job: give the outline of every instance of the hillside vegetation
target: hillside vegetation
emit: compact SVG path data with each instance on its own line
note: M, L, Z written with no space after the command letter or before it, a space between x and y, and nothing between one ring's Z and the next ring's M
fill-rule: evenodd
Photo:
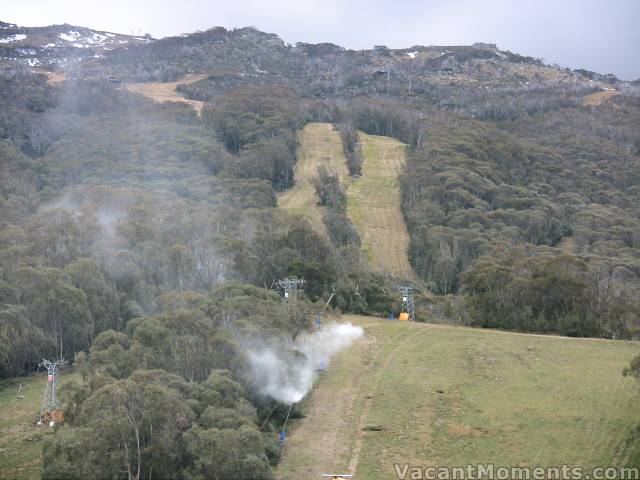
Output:
M640 356L626 340L640 338L640 85L584 70L574 71L484 44L353 51L331 44L290 44L253 28L209 30L165 39L120 36L67 25L31 29L3 23L0 44L0 380L36 373L42 358L64 357L78 374L60 393L67 424L43 437L43 478L272 478L282 453L276 437L289 409L257 387L246 342L261 340L294 361L296 339L312 329L313 318L320 311L386 317L402 308L395 277L410 277L416 288L417 320L518 331L623 340L574 340L357 319L369 329L364 356L356 349L344 355L354 361L336 393L345 412L353 398L353 417L326 416L312 424L322 432L334 417L343 419L332 432L347 435L341 443L316 438L317 457L351 469L369 479L388 471L384 458L460 460L498 456L506 462L630 462L638 442L626 433L638 425L632 379L640 377ZM290 275L305 279L304 287L285 303L278 281ZM12 472L35 442L11 454L5 467ZM282 466L283 473L312 460L295 455ZM27 414L6 428L20 436ZM11 400L13 386L1 391L2 399Z
M636 465L640 453L633 428L640 418L636 407L636 386L634 380L621 376L621 370L639 351L635 343L528 335L445 326L417 324L346 315L343 319L364 326L366 334L354 347L336 357L326 372L322 373L315 389L303 406L305 420L294 422L289 435L289 443L276 474L281 479L312 478L324 472L353 473L357 478L378 479L395 478L393 463L421 466L462 466L479 463L484 464L528 466L567 464L587 468L600 465Z

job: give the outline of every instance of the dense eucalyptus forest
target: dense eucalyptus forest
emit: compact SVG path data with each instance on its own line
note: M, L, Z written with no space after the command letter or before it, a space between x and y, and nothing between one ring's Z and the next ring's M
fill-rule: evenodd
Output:
M0 375L1 379L33 373L43 357L64 357L80 376L62 395L68 423L46 445L44 478L270 478L280 453L275 434L287 409L251 389L246 357L237 339L248 334L274 339L293 338L312 327L313 317L335 291L330 310L385 316L399 310L394 278L371 270L361 253L361 239L346 214L345 190L335 173L320 169L314 184L329 237L318 234L307 221L276 209L276 195L294 185L298 132L308 122L330 122L340 133L350 173L356 182L363 162L357 132L394 137L408 145L406 166L400 177L404 218L411 238L409 257L416 274L418 320L522 331L635 340L640 334L640 87L586 71L572 71L483 44L462 47L419 47L409 58L405 50L348 51L331 44L288 46L275 36L250 29L218 29L116 49L97 60L66 65L64 82L50 82L46 71L4 58L0 65ZM188 105L156 102L125 89L122 82L175 80L193 72L208 74L203 80L177 88L185 97L206 102L201 116ZM284 305L276 282L285 275L303 277L307 282L298 302ZM614 87L616 95L598 105L584 104L584 97Z

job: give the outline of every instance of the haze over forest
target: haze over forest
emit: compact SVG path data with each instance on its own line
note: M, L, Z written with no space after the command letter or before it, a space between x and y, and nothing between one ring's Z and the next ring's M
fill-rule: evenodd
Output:
M493 9L476 16L464 0L423 26L416 1L393 7L374 1L357 20L351 5L310 1L254 8L267 24L287 5L302 27L316 17L320 31L285 30L293 40L252 28L201 27L201 31L156 38L208 19L215 9L183 9L174 18L160 5L135 32L111 31L123 3L102 5L104 26L94 30L77 21L87 6L63 1L56 18L45 4L24 21L20 4L12 5L0 27L0 410L11 412L0 426L0 478L237 479L305 478L339 468L366 478L387 478L394 461L406 460L409 450L421 462L485 461L489 455L514 465L554 464L637 466L640 462L640 412L636 409L640 359L640 82L625 80L638 73L633 2L598 16L607 33L591 31L596 21L594 3L526 4L534 26L556 14L560 23L548 23L547 40L531 39L531 48L508 48L518 23L504 25L506 2L485 2ZM42 359L66 359L57 401L42 404ZM567 42L548 47L555 34L573 32L588 61ZM601 36L618 47L608 56L589 44ZM539 57L543 51L558 52L561 66ZM226 6L217 12L236 22L237 7ZM448 37L448 29L473 26L462 37ZM415 13L404 34L400 19ZM294 41L332 37L337 43ZM507 36L497 46L488 31ZM440 38L420 41L422 31ZM291 444L284 438L291 419Z

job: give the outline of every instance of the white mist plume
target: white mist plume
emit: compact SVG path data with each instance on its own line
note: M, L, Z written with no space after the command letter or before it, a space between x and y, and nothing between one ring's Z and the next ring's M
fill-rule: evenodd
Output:
M355 326L350 323L330 323L315 332L301 335L296 340L288 349L278 349L271 345L261 345L248 347L247 351L254 383L259 392L283 403L295 403L301 400L310 390L316 377L318 369L328 367L329 359L339 351L349 346L364 333L362 327Z

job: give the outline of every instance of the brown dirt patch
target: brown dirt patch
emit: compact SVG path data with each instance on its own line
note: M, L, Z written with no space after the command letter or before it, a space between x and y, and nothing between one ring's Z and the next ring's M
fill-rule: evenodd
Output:
M190 84L202 80L209 75L204 74L188 74L174 82L159 82L129 83L125 84L126 88L130 91L141 94L159 103L170 102L174 102L186 104L191 106L197 111L198 115L202 115L202 110L204 106L204 102L200 101L187 99L183 97L176 91L176 87L180 84Z

